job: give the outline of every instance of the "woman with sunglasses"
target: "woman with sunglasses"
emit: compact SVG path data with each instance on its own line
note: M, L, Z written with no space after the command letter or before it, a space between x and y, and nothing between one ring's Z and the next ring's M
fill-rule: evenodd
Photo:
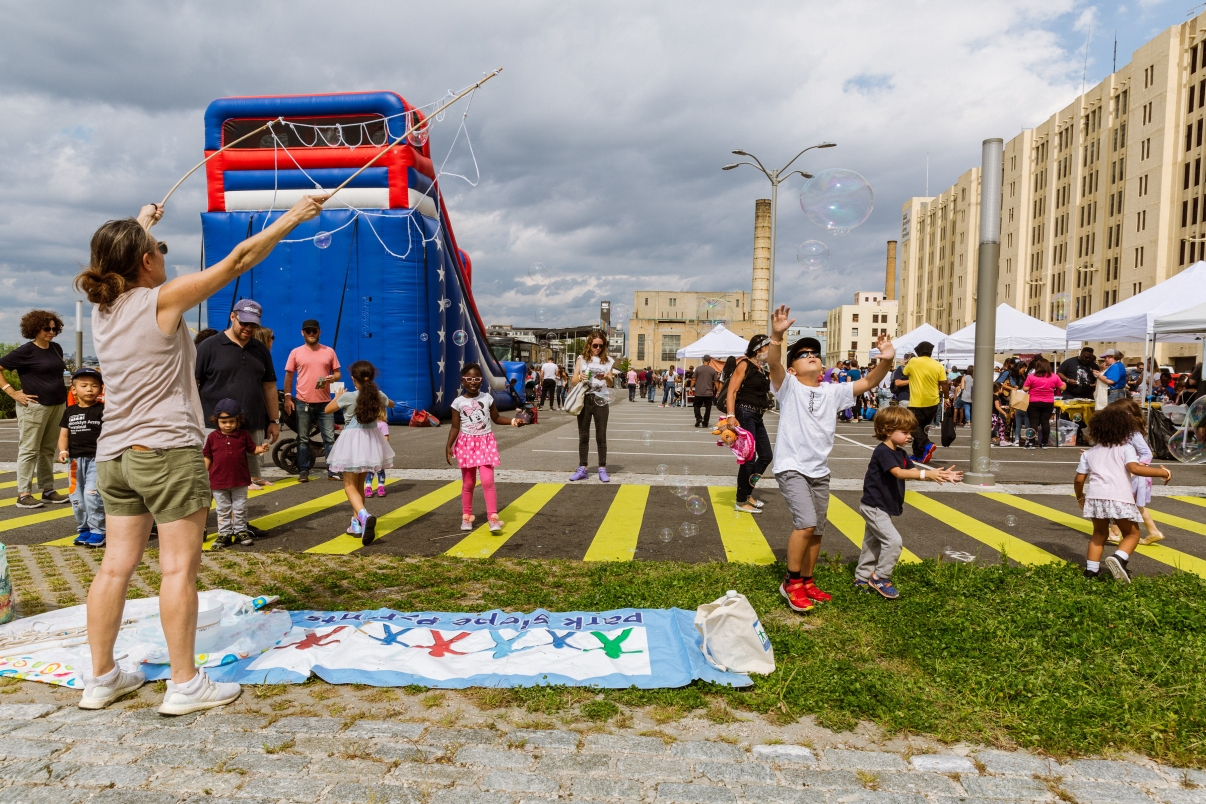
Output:
M760 515L764 502L753 498L753 489L773 459L772 446L763 418L765 413L772 405L769 376L763 367L770 349L770 337L760 333L750 339L744 356L736 361L729 381L726 400L729 424L743 427L754 437L756 448L755 459L740 465L738 472L735 511Z
M607 340L600 331L592 331L586 342L583 354L576 359L574 373L571 379L571 386L575 386L584 381L589 383L582 411L578 414L579 446L580 465L570 478L571 482L587 479L590 426L592 418L595 424L596 441L599 458L598 475L600 481L609 482L610 478L606 470L607 451L606 434L609 407L606 388L613 383L614 361L608 354Z
M64 380L66 368L62 347L53 340L63 329L63 322L53 311L34 310L25 314L20 321L21 334L30 341L0 358L0 368L17 373L21 387L20 391L4 379L2 390L16 402L19 441L17 464L17 507L29 509L43 508L45 503L62 504L69 502L69 498L54 490L53 466L61 420L67 400L67 390ZM41 500L34 497L34 476L41 493Z
M260 262L299 224L319 216L325 196L306 196L270 225L240 243L212 267L168 280L164 257L168 248L149 232L164 212L157 204L144 206L138 217L104 223L92 236L89 263L74 282L93 304L92 329L96 352L105 371L107 401L104 426L97 442L97 477L107 516L107 547L87 599L87 633L91 656L80 709L102 709L145 683L145 675L135 667L122 668L115 663L114 646L121 624L129 582L141 562L153 524L158 525L161 623L169 654L170 676L159 714L180 715L229 704L242 692L237 683L216 683L194 665L198 607L197 578L210 502L209 480L202 451L204 429L202 407L195 375L196 350L182 316Z

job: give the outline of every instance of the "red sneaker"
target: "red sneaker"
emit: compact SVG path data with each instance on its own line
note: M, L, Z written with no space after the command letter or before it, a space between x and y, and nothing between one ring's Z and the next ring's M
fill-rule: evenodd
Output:
M780 592L787 601L790 608L795 611L803 613L811 610L815 604L806 594L804 584L802 580L785 579L780 588Z
M820 589L813 580L803 581L803 592L811 600L821 603L831 602L832 596Z

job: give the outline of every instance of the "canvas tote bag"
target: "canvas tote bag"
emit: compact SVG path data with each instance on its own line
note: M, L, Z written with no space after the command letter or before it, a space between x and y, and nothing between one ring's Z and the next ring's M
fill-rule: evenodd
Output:
M698 607L694 623L702 638L702 650L707 661L719 670L746 673L771 674L775 668L773 648L754 610L745 596L730 589L723 598Z

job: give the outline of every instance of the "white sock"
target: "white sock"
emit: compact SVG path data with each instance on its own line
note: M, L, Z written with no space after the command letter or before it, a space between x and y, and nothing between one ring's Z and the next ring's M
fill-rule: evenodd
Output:
M1114 556L1120 560L1126 562L1129 558L1129 554L1125 551L1120 549L1115 552Z
M182 684L173 684L175 691L188 695L194 694L201 689L203 682L203 672L199 669L195 676L189 681Z
M100 685L105 686L117 680L120 668L115 664L114 668L104 675L95 677L95 681Z
M1100 570L1100 561L1094 561L1086 560L1086 568L1088 571L1096 573Z

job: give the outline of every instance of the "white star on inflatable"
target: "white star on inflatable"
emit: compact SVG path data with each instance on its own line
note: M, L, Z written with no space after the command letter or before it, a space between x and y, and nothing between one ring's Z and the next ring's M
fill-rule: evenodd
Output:
M441 312L451 306L451 300L447 298L441 298L438 303Z
M460 312L462 316L467 316L467 308L465 303L463 299L459 303Z
M442 392L442 389L436 391L436 399L437 403L442 402L443 391Z
M464 366L466 361L462 358L459 362L459 369L463 369Z
M440 281L443 282L445 281L445 270L440 266L437 270L438 276Z
M445 339L445 331L446 330L442 329L438 331L439 338L438 342L443 343Z
M438 250L442 250L442 245L441 238L437 237L434 240L435 245L437 249Z
M438 361L437 360L438 370L441 373L445 372L444 371L444 362L445 361L442 360Z

